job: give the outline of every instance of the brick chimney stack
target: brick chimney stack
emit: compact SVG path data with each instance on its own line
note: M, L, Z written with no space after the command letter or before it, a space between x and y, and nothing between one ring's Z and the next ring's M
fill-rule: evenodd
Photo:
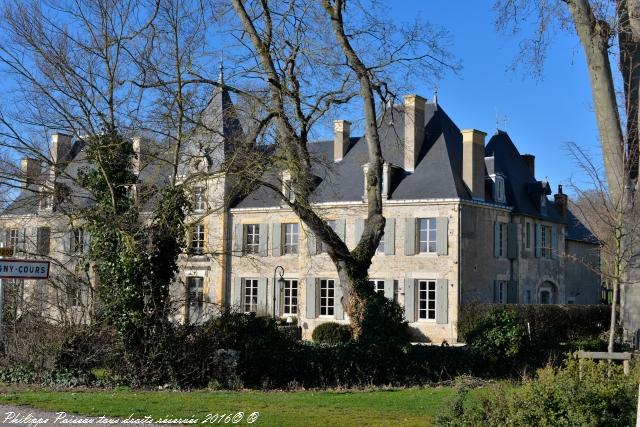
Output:
M554 195L554 200L556 209L561 215L564 220L567 220L568 206L568 197L563 191L562 185L558 185L558 193Z
M535 177L535 156L531 154L522 154L524 155L520 155L527 165L530 172L533 177Z
M480 200L485 200L485 166L484 162L485 154L485 141L486 133L475 129L461 130L463 142L462 166L463 180L469 189L473 199Z
M404 167L405 171L412 172L414 171L417 163L418 157L424 141L425 131L425 108L426 100L418 95L408 95L404 97Z
M350 141L350 132L351 122L344 120L334 120L334 162L341 161L346 153L349 147Z

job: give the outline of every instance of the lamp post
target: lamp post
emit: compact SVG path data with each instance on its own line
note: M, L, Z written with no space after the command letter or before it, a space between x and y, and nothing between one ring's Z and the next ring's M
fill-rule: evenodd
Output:
M284 286L285 282L284 275L284 268L281 266L276 266L274 270L273 285L273 302L272 306L273 318L276 319L276 292L280 290ZM280 276L277 281L278 286L276 288L276 276L277 272Z

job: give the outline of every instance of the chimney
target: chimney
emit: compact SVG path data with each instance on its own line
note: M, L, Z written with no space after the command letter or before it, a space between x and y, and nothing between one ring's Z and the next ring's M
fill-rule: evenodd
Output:
M524 154L522 155L521 156L523 160L524 160L528 167L532 176L535 178L535 156L530 154Z
M54 133L51 137L51 161L54 169L62 169L65 165L72 146L71 142L72 140L72 136L60 133Z
M461 130L463 143L462 164L462 170L463 180L469 189L473 199L481 200L485 200L485 141L486 133L475 129Z
M558 185L558 193L554 197L555 205L557 210L565 221L567 220L568 204L568 197L563 191L562 185Z
M334 161L337 162L342 160L347 151L349 147L350 141L350 130L351 122L344 120L334 120Z
M134 157L132 161L132 167L133 171L136 175L140 173L141 165L141 144L142 142L141 137L134 137L132 140L132 149L134 153Z
M404 167L405 171L413 172L416 166L418 157L424 141L425 128L425 99L417 95L406 95L404 98L404 137L405 141L404 152Z
M25 188L29 186L27 185L33 184L40 174L41 172L41 164L38 159L28 158L22 158L21 163L21 171L22 187Z

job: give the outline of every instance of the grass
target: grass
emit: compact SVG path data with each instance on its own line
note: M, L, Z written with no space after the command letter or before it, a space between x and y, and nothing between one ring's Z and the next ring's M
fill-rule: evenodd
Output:
M239 424L246 424L246 417L253 412L259 412L259 419L253 424L260 426L380 426L384 425L417 426L433 425L433 420L454 393L453 387L434 387L393 390L354 391L317 391L271 392L247 391L239 392L217 391L213 392L201 391L188 392L120 390L80 391L51 391L47 390L7 388L0 395L0 403L27 405L47 410L98 416L127 417L133 413L138 416L182 418L195 417L202 422L208 414L234 414L240 411L245 412L245 420Z

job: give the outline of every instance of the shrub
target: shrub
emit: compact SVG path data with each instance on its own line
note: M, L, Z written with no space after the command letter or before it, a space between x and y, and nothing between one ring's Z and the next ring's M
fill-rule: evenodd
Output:
M335 344L346 343L352 340L352 336L351 327L348 325L344 325L333 322L329 322L318 325L312 333L312 339L316 342L335 345Z
M464 405L459 402L466 400L466 390L461 390L437 421L437 425L450 426L504 426L507 419L510 426L552 425L557 426L607 426L634 425L635 405L637 401L636 380L633 376L624 376L621 366L584 360L580 369L577 361L568 360L563 370L547 367L539 370L535 379L525 380L521 386L504 383L486 389L477 404Z
M530 333L531 342L537 347L552 348L557 347L559 343L586 338L594 338L608 329L610 316L610 307L605 305L510 305L482 304L475 303L462 305L458 327L458 334L461 341L467 342L469 333L477 327L478 323L492 311L500 307L507 308L520 320Z
M520 320L516 317L514 313L506 309L501 308L492 311L477 324L475 328L467 333L468 344L477 349L479 354L485 359L494 363L503 363L511 359L517 358L522 355L528 345L528 342L525 330Z
M4 368L0 369L0 382L9 383L19 383L26 384L35 382L37 377L36 373L32 369L22 366L11 366Z

